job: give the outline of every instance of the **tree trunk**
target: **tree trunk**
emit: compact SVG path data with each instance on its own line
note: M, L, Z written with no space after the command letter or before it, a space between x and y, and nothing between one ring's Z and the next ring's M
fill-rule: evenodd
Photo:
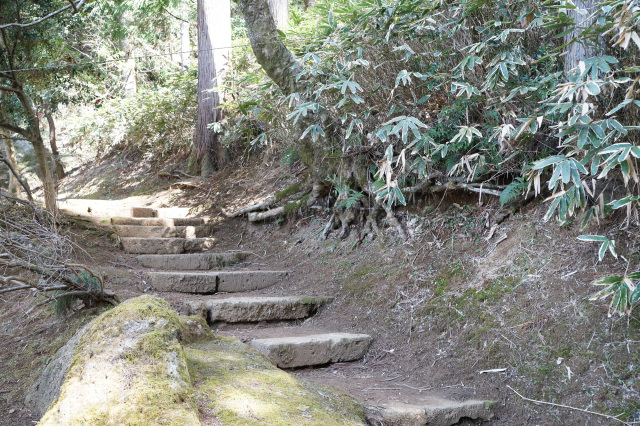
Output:
M300 64L279 38L275 21L270 12L268 0L238 0L245 21L253 51L259 64L264 68L267 74L280 88L286 94L305 91L308 85L304 80L297 81L296 77L303 70Z
M14 170L16 171L18 170L18 166L16 158L15 150L11 136L9 132L2 128L0 128L0 136L3 140L5 155L6 160L10 163ZM20 198L19 183L15 175L9 169L9 177L8 192L13 196Z
M50 108L47 104L44 108L44 113L48 123L49 131L49 140L52 153L54 159L57 178L58 179L65 177L65 173L63 164L61 161L59 153L57 146L55 122Z
M289 14L289 4L288 0L269 0L269 7L277 28L279 29L283 29L287 28L288 24Z
M584 29L593 23L593 14L597 9L596 0L575 0L576 9L566 9L567 16L574 20L575 26L574 30L565 35L564 41L567 43L577 39ZM567 52L564 58L564 67L567 74L573 69L577 67L579 62L594 56L597 53L593 46L587 44L583 41L575 41L567 46Z
M244 17L253 51L259 64L263 67L268 76L274 81L285 94L299 93L299 103L303 103L308 100L312 88L309 81L297 76L304 70L301 65L280 39L278 35L275 22L270 12L268 0L237 0ZM341 146L341 141L334 136L333 123L325 109L321 109L316 113L307 115L298 119L295 130L299 154L302 161L309 167L315 182L323 181L327 176L337 172L327 162L327 158L333 156L332 151ZM320 125L327 136L314 143L309 135L301 140L300 136L310 125Z
M57 206L56 202L57 196L57 181L54 174L51 172L47 158L47 154L39 127L39 120L35 109L31 101L20 84L14 79L13 88L24 110L28 122L28 126L26 130L26 136L33 146L39 175L43 185L43 190L46 210L54 217L57 215Z
M221 101L221 92L217 89L222 83L229 59L231 42L230 0L198 0L198 108L194 142L191 165L195 165L194 158L201 162L201 177L208 177L221 163L220 146L217 134L208 128L210 124L220 121L222 117L222 112L219 108Z
M43 190L46 210L54 217L57 215L57 206L56 202L57 196L57 181L54 174L51 171L47 159L47 153L41 135L36 126L35 130L32 129L33 137L31 141L32 145L33 145L40 178L43 184Z

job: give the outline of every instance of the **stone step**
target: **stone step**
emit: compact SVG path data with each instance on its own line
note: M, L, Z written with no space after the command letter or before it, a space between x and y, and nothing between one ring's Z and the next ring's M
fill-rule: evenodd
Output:
M272 286L285 277L289 273L285 271L213 271L211 272L149 272L148 275L152 286L158 291L171 291L188 293L211 294L221 292L236 293L257 290Z
M481 419L487 421L493 417L493 410L494 402L474 400L459 402L439 398L435 398L427 403L410 404L395 402L374 406L365 407L365 416L369 424L375 426L384 426L388 425L401 426L447 426L458 424L463 417L474 420Z
M182 254L160 254L156 255L152 254L145 255L141 255L137 257L143 267L165 270L209 270L231 265L243 261L248 257L250 253L242 252L230 252L228 253L206 253Z
M121 238L127 238L131 237L140 238L186 238L190 239L197 238L202 238L212 235L213 228L206 226L149 226L127 225L114 225L115 230Z
M111 217L111 225L126 225L149 226L199 226L213 223L211 218L145 218L123 217Z
M188 215L191 209L189 208L172 207L166 208L138 207L133 207L131 212L131 216L135 218L186 218Z
M213 238L195 238L191 239L179 238L121 238L121 244L124 251L130 254L175 254L199 252L213 248L217 240Z
M268 321L280 321L302 319L312 316L323 305L329 302L331 298L321 297L299 296L257 296L255 297L229 297L221 299L216 299L189 301L185 303L189 315L201 315L206 317L209 323L222 322L232 323Z
M290 368L310 366L339 362L354 361L362 358L372 342L372 338L368 335L364 334L336 333L328 333L303 336L268 338L252 340L250 345L261 352L280 368Z
M86 217L110 217L115 215L122 216L132 216L132 207L123 206L116 201L105 200L70 199L60 202L58 207L61 212L71 215Z

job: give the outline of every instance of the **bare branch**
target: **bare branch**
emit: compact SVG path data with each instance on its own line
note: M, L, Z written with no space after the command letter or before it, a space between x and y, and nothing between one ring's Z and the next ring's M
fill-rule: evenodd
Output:
M22 179L18 173L13 167L10 161L0 154L0 161L7 165L11 173L14 175L25 191L30 202L34 201L32 194L26 182ZM14 198L8 194L2 193L3 196L10 198Z
M30 27L36 25L57 15L69 9L72 9L76 12L83 6L86 0L80 0L74 4L73 0L69 0L70 4L59 9L37 20L25 24L21 23L11 23L3 25L0 25L0 30L11 27L18 27L23 28Z
M0 91L6 91L13 92L17 93L18 91L19 90L11 87L1 86L0 87Z
M78 9L76 5L74 4L73 0L68 0L72 7L74 12L73 12L74 14L78 12Z
M4 128L15 133L17 133L23 136L28 140L30 140L30 134L27 130L20 127L7 122L1 122L0 120L0 127Z

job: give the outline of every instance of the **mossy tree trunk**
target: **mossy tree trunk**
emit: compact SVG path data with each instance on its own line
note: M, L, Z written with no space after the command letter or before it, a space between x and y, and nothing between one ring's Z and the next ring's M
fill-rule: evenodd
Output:
M198 0L198 98L197 117L193 150L188 169L191 174L195 173L197 169L196 164L200 161L200 173L202 177L208 177L218 167L222 165L221 149L217 134L209 128L210 124L218 122L222 119L221 100L221 92L217 89L222 83L231 52L230 0Z
M0 116L0 127L19 134L29 141L33 145L38 170L38 174L43 185L43 191L46 210L54 217L57 213L57 207L56 203L57 195L57 180L49 165L48 156L39 127L39 120L34 106L30 98L28 97L19 81L14 77L12 80L11 90L19 100L28 125L24 128L6 121Z
M267 74L279 87L286 94L299 93L299 103L304 103L311 99L312 84L308 81L297 76L303 71L302 65L287 48L278 36L276 23L270 11L269 0L238 0L238 4L244 17L252 49L258 62L264 69ZM325 109L320 109L315 113L300 117L296 125L294 138L297 142L297 146L301 160L310 168L314 182L325 180L326 176L338 172L327 165L327 159L333 157L334 150L341 145L339 137L334 136L334 122ZM310 125L319 125L327 135L314 143L309 135L300 140L300 136Z

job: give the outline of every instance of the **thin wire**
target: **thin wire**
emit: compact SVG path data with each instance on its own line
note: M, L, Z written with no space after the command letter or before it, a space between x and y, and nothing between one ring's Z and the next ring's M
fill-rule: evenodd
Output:
M88 65L94 65L133 60L147 59L153 57L170 56L182 54L187 54L205 52L224 49L230 49L238 47L243 47L250 46L250 44L243 45L239 45L227 47L220 47L208 49L176 52L161 54L154 54L135 56L131 58L123 58L100 61L88 61L45 66L40 67L24 68L12 70L0 70L0 73L12 73L34 71L52 69L60 69Z
M213 51L218 50L224 50L251 46L251 44L243 44L241 45L223 47L217 47L209 49L184 51L160 54L153 54L136 56L131 58L123 58L100 61L90 61L44 66L40 67L24 68L12 70L0 70L0 73L13 73L35 71L54 69L60 69L88 65L99 65L117 62L121 62L131 60L136 60L147 59L155 57L163 57L184 54L188 54ZM257 43L260 45L265 45L276 44L280 42L268 42L264 43ZM293 41L307 41L303 39L287 39Z

